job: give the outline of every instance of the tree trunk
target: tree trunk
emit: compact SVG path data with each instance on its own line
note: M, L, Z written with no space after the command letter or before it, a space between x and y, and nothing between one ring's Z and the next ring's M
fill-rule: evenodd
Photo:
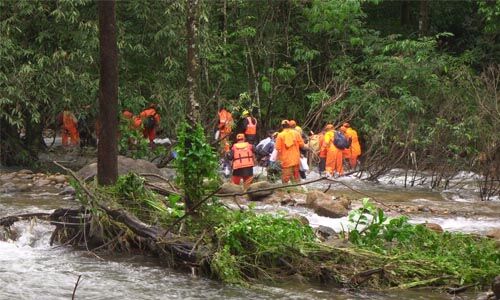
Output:
M196 38L197 37L198 25L197 18L198 14L199 0L187 0L187 19L186 23L187 35L187 72L188 104L187 117L191 126L195 125L200 120L199 103L197 97L197 91L198 71L199 67Z
M199 0L186 0L186 6L187 17L186 21L187 37L187 86L188 90L187 115L187 119L190 126L187 132L185 147L189 148L191 144L190 140L190 136L193 136L196 126L200 119L199 104L197 97L197 92L198 86L197 86L199 74L198 72L199 66L198 62L197 45L196 41L198 26L198 14ZM184 198L185 205L185 209L187 212L192 210L195 204L194 201L197 199L191 199L187 194Z
M111 185L115 183L117 179L117 142L118 114L117 110L118 102L118 54L116 40L115 0L98 1L99 21L100 63L99 111L99 116L101 128L98 134L99 138L98 149L98 183L101 185Z
M407 0L403 0L400 2L401 6L401 11L400 24L403 26L408 26L410 23L410 16L409 1Z
M420 36L424 36L428 35L429 31L429 6L430 2L427 0L422 0L420 3L419 24L419 32Z

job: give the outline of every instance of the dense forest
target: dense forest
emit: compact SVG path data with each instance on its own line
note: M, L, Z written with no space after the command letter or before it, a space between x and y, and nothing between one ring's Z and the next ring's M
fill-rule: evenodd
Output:
M377 0L327 1L305 0L266 1L218 0L200 2L196 17L199 24L196 38L199 65L196 83L196 96L200 104L201 119L208 135L215 126L216 111L221 104L229 106L236 115L243 109L251 109L260 121L262 134L267 128L276 128L282 118L294 118L306 130L318 131L327 121L336 124L349 120L362 137L364 167L374 178L392 168L402 166L431 170L436 173L436 187L446 181L446 176L460 170L473 170L494 179L498 177L500 156L500 112L498 94L500 79L500 1L387 1ZM29 164L44 147L42 133L45 128L54 128L56 116L66 105L77 114L93 119L97 118L99 81L99 42L97 4L93 1L33 1L0 1L0 105L1 159L3 164ZM163 136L174 136L188 107L186 4L181 1L119 1L116 6L119 56L119 101L122 108L128 108L137 113L151 102L158 102Z

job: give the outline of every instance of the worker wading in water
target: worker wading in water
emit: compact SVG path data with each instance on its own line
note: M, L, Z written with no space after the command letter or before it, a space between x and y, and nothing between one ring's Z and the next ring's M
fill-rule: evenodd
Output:
M79 144L80 140L78 129L78 122L74 114L66 107L61 116L62 120L62 146L68 146L70 142L73 147Z
M281 124L283 130L277 136L275 145L278 155L278 160L280 161L282 169L282 182L286 183L290 181L296 182L300 181L299 173L300 159L300 149L302 148L307 149L302 138L298 132L290 128L289 121L284 119Z
M361 154L361 149L358 137L357 131L351 128L349 123L345 122L340 129L344 134L349 141L350 139L350 148L343 150L343 157L348 159L351 170L355 170L358 163L358 159Z
M247 189L253 180L254 153L252 145L245 141L245 135L240 133L236 135L237 142L232 146L231 150L228 155L229 160L232 161L232 175L231 179L234 184L240 184L241 180L243 180L243 184L245 189Z
M343 161L342 150L338 149L334 144L335 132L333 124L329 124L325 127L326 131L322 147L326 150L326 176L343 176Z

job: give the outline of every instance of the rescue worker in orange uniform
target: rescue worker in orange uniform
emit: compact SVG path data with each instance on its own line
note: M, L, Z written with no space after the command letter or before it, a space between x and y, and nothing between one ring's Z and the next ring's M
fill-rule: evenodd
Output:
M218 138L221 142L221 148L223 152L223 153L227 153L230 149L229 137L230 137L232 130L233 123L233 119L232 114L228 111L226 110L224 106L222 106L219 111L218 114L218 120L219 118L218 126L219 134Z
M341 130L344 134L349 141L350 139L350 147L347 149L343 150L344 158L348 158L350 167L353 171L356 167L358 162L358 158L361 154L361 148L359 142L358 135L356 131L350 127L350 124L346 122L342 124Z
M66 107L62 114L62 146L68 146L69 144L68 140L70 140L72 146L75 146L79 144L80 140L78 129L78 123L76 118L74 114Z
M290 179L295 182L300 181L299 173L300 157L300 149L302 148L307 149L302 138L298 132L290 128L289 121L284 119L282 122L282 131L278 135L276 139L275 149L278 151L278 159L281 163L282 171L282 182L286 183L290 181Z
M244 133L247 141L252 144L256 144L257 140L256 133L257 135L257 120L252 116L251 116L249 112L245 110L244 112L243 110L242 117L244 118L243 123Z
M148 108L142 111L139 115L141 119L143 127L143 136L149 139L150 144L151 148L154 148L154 140L156 137L156 129L158 128L160 121L160 116L157 112L156 108L156 104L151 103Z
M328 176L343 176L343 161L342 150L338 149L334 144L335 132L333 124L328 124L325 129L327 130L325 134L323 144L323 148L326 149L326 165L325 169Z
M323 147L324 143L324 137L327 130L332 129L333 129L333 125L330 124L325 126L322 131L318 134L318 147L319 149L318 154L320 161L318 167L319 174L322 175L323 171L324 173L326 169L326 163L327 151L326 147Z
M242 179L245 190L252 183L253 179L253 168L255 159L254 154L253 145L252 145L245 141L245 135L241 133L236 136L237 142L233 145L228 155L228 159L232 161L232 175L231 179L234 184L240 184Z

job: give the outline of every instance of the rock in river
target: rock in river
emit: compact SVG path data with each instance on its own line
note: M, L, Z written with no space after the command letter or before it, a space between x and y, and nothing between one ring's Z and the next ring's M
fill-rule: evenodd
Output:
M162 176L163 174L157 166L150 162L145 160L139 159L134 159L123 156L118 156L118 175L124 175L130 172L133 172L138 174L145 173L150 173ZM77 174L80 178L87 179L96 176L97 172L97 163L91 163L78 171Z
M227 183L223 183L218 193L219 194L230 194L241 193L243 192L243 188L241 185L237 185L233 183L229 182L225 182Z
M274 193L274 190L260 191L259 190L263 189L267 189L272 187L274 186L270 183L266 181L259 181L261 182L256 182L251 184L247 190L247 192L257 191L259 191L254 193L248 194L249 199L253 201L257 201L261 200L266 197L269 196Z
M348 211L346 207L345 208L346 202L337 201L333 200L332 197L320 191L312 191L307 194L306 201L306 206L314 210L317 215L333 218L338 218L343 217L348 215Z

